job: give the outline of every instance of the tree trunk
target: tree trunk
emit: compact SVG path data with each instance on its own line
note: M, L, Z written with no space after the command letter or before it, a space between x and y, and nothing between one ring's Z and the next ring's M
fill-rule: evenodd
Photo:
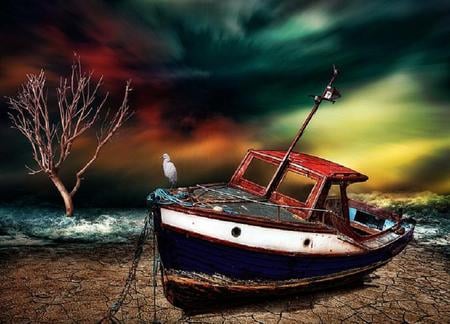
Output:
M49 176L52 181L58 190L64 202L66 210L66 216L73 216L73 210L74 210L72 197L61 180L57 174L52 174Z

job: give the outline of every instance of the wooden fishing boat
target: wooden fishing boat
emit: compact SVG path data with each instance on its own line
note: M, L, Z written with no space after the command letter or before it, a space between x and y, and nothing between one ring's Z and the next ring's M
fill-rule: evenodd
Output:
M221 184L209 184L166 190L159 189L148 196L154 220L154 227L161 264L162 280L166 297L173 305L186 309L197 309L214 305L219 300L242 300L273 295L281 295L345 284L356 280L385 264L404 249L413 236L415 222L400 215L349 199L347 195L347 187L354 183L366 181L369 177L326 159L292 151L323 99L334 102L340 95L333 86L338 71L333 68L333 76L322 94L314 97L314 106L287 151L249 150L229 182Z

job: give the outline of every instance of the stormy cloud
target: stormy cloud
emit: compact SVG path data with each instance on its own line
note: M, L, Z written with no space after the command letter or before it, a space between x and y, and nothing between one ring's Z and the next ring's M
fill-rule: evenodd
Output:
M132 0L95 2L65 1L43 2L5 1L0 12L1 29L0 92L2 96L13 96L27 73L35 73L44 67L49 81L49 98L59 76L67 73L75 51L80 55L85 66L104 76L106 89L113 93L111 105L119 98L124 82L132 78L134 87L132 104L137 113L106 151L89 174L79 199L94 205L113 200L138 206L147 191L164 184L159 156L167 150L179 167L181 184L208 181L227 180L247 148L285 148L312 103L308 95L320 93L335 63L342 72L336 84L344 97L335 105L324 105L297 149L321 155L367 173L371 180L359 190L421 190L450 192L449 169L444 167L450 144L449 67L450 6L447 1L373 1L366 3L355 1L209 1L205 0L159 1ZM0 105L0 154L0 192L5 200L37 195L45 200L59 199L45 179L28 176L23 165L32 161L27 144L20 134L9 128L4 100ZM67 168L75 168L92 146L88 142ZM198 171L198 158L205 166Z

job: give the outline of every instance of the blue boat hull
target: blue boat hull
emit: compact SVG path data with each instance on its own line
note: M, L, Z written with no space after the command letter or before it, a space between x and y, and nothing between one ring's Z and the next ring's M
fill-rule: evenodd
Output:
M363 268L376 263L387 261L394 256L394 251L401 251L410 240L407 235L398 240L392 245L366 254L347 256L326 256L322 257L312 256L291 256L265 252L252 251L210 242L199 238L193 237L164 228L158 231L158 247L162 263L164 268L212 275L219 274L239 280L285 280L310 278L329 275L351 269Z
M404 248L412 238L412 231L401 237L390 245L371 252L366 252L359 255L339 256L319 256L297 255L293 256L266 251L260 251L225 245L219 242L214 242L183 233L166 226L161 226L160 217L155 216L155 227L159 252L163 270L163 279L166 296L174 305L186 309L195 308L201 300L203 305L205 297L212 300L218 297L233 298L234 294L241 297L252 296L257 292L258 296L288 294L303 290L319 289L340 284L346 284L357 279L383 265ZM234 290L228 283L214 281L219 276L238 284ZM214 278L206 281L198 280L196 274L200 274L202 278ZM266 283L262 289L254 288L262 283Z

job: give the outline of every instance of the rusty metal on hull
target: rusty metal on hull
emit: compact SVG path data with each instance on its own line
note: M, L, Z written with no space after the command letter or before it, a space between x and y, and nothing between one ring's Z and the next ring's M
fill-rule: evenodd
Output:
M284 281L261 282L255 281L244 281L240 282L219 276L206 276L203 274L189 273L185 273L178 271L162 271L162 280L164 287L164 292L167 299L174 305L183 309L192 310L208 308L221 302L240 301L239 303L244 303L248 302L243 298L250 297L254 300L258 298L275 297L285 296L314 291L329 288L343 286L354 282L387 263L389 260L358 269L354 269L330 276L324 276L312 279Z

